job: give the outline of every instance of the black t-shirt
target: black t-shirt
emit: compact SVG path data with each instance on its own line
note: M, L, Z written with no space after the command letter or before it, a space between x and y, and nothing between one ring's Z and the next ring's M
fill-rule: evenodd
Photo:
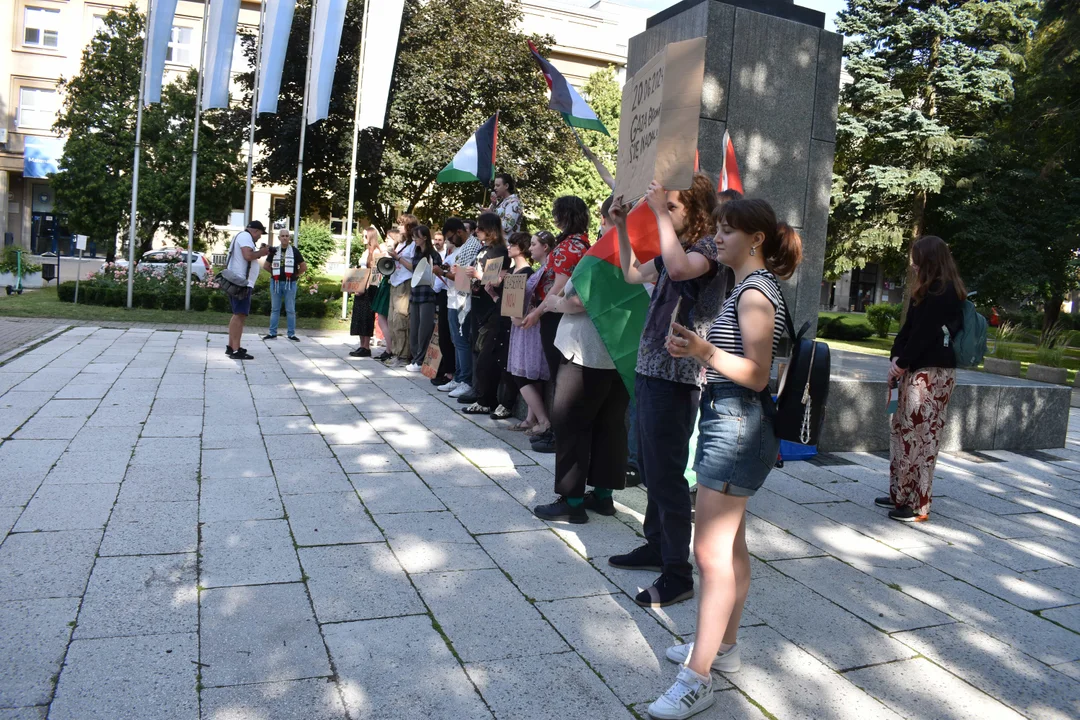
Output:
M485 246L478 254L474 265L482 270L490 259L499 258L503 260L502 269L509 271L512 265L507 248L503 246ZM478 311L478 317L490 310L497 305L497 300L493 298L479 280L474 280L472 286L473 308ZM497 297L501 299L501 285L494 288Z
M283 276L288 277L294 277L298 275L298 270L301 263L305 262L300 250L294 245L289 245L293 252L294 264L294 272L292 276L287 275L285 272L284 260L282 264L280 271ZM273 263L278 247L273 247L269 249L269 253L266 257L267 262L273 267Z

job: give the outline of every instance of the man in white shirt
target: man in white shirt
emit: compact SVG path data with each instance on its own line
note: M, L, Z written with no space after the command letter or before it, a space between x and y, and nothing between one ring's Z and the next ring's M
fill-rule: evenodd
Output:
M233 241L235 248L230 248L228 269L239 275L246 275L248 288L254 288L260 269L259 260L269 253L265 243L257 250L256 243L265 232L265 227L259 220L253 220L248 224L247 228L236 236ZM229 357L239 360L254 359L240 344L247 316L250 312L251 299L250 294L242 300L230 296L232 315L229 325L228 343L225 351Z

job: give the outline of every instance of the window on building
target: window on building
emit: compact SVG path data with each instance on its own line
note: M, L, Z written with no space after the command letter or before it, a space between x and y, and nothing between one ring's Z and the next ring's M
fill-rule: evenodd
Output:
M173 26L166 54L166 61L171 63L191 66L192 62L193 29L185 27Z
M105 16L94 14L92 22L92 32L95 37L99 34L104 33L109 33L108 28L105 23Z
M40 88L24 87L19 89L19 104L17 120L17 125L21 128L50 129L55 121L58 108L58 95L56 90Z
M58 47L58 35L60 10L32 7L26 7L24 15L24 35L23 44L27 46L54 49Z

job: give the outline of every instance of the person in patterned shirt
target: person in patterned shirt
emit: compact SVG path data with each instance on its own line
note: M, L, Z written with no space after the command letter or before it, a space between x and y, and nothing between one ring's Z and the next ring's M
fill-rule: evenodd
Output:
M491 194L491 204L486 210L497 214L501 219L505 237L521 230L523 213L520 200L515 191L515 185L513 177L507 173L500 173L495 176L494 185L494 190Z

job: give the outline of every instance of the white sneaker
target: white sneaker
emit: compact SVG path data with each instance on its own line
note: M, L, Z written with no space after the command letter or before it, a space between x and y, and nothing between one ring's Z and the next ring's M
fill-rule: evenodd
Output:
M737 644L726 652L718 654L712 662L711 666L715 671L728 673L737 672L741 667L741 657L738 645ZM673 663L685 665L693 651L693 642L669 647L666 652L667 659Z
M471 386L467 383L462 383L454 390L449 393L449 397L453 398L457 398L461 396L466 394L472 390Z
M461 385L455 381L451 380L451 381L442 385L437 387L438 392L450 392L457 389Z
M405 367L406 371L411 372L420 372L422 366L414 363L410 363Z
M659 698L648 707L649 716L657 720L683 720L707 709L715 703L711 677L702 677L689 668L684 666L680 670L675 683Z

